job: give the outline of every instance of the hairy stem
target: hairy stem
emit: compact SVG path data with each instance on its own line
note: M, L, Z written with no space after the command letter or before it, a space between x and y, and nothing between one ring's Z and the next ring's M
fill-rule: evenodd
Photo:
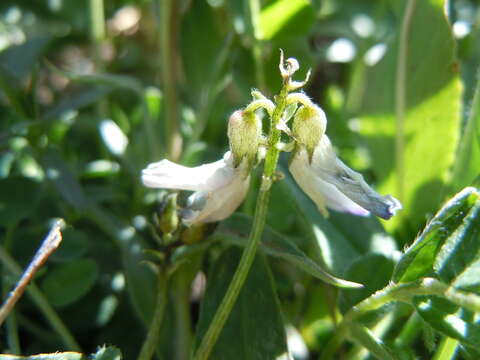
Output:
M160 335L161 326L168 300L168 276L164 269L159 269L158 278L157 298L154 315L149 328L148 333L137 360L150 360L155 352Z
M348 326L361 316L370 311L375 310L392 301L399 301L407 303L411 303L412 297L420 295L426 296L433 295L443 297L460 306L464 307L473 312L480 312L480 296L471 294L456 290L441 282L433 278L424 278L417 281L409 283L391 284L373 294L359 303L348 311L339 325L334 336L327 345L321 358L323 360L332 359L337 350L341 345L347 334Z
M270 130L268 138L268 148L265 161L260 189L256 205L254 220L249 238L236 271L224 297L204 337L195 355L195 360L207 360L229 316L236 301L254 260L255 256L261 237L265 223L267 212L271 186L279 155L279 151L276 145L280 142L281 133L277 126L286 107L286 96L289 93L285 82L282 90L276 100L276 106L271 117Z

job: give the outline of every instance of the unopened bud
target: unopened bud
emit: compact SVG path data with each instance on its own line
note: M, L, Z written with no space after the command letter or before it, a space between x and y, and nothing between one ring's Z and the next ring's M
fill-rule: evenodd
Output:
M305 145L309 156L309 161L312 161L313 154L315 149L325 132L327 122L325 114L321 108L315 105L311 106L303 106L298 109L296 113L293 121L292 134L298 144Z
M177 228L179 222L177 212L177 206L176 202L177 198L177 194L173 193L167 196L164 207L163 211L160 216L159 221L159 225L160 229L164 235L172 234Z
M233 154L234 160L234 167L237 167L242 162L243 158L246 158L250 168L254 166L261 137L261 123L260 119L256 113L252 111L248 111L236 110L230 117L228 125L228 135L230 144L230 148Z

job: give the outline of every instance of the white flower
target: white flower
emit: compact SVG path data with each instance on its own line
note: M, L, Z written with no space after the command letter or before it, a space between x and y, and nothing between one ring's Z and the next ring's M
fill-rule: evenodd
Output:
M227 152L221 160L192 168L184 166L165 160L148 165L142 172L142 181L146 187L182 190L195 191L189 198L187 202L187 207L183 212L183 220L185 224L190 225L197 223L213 222L223 220L232 214L243 201L248 191L250 178L246 160L235 169L231 152Z
M323 214L327 214L326 207L336 210L366 217L370 212L384 219L388 219L394 215L397 210L401 209L401 204L390 195L382 196L373 190L364 180L361 174L354 171L347 166L337 157L327 136L323 135L315 150L310 164L308 153L304 145L299 145L289 166L290 171L298 184L307 195L312 199Z

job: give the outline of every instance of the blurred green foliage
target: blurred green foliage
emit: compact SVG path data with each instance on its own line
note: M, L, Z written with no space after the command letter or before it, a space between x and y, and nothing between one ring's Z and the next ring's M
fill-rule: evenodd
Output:
M39 285L21 299L1 329L1 352L0 359L20 359L14 356L73 350L77 352L31 357L27 359L79 359L93 352L92 359L135 359L154 313L157 286L155 269L168 258L173 273L156 356L160 359L186 359L200 339L195 333L203 334L232 276L251 223L258 184L256 179L240 212L221 224L183 232L183 239L168 246L157 243L154 213L160 210L166 192L148 190L140 183L140 171L149 163L169 156L188 166L219 159L228 147L226 132L228 115L250 101L252 87L274 95L281 85L278 69L279 49L300 62L299 79L311 68L313 76L304 91L325 110L329 121L327 131L341 158L361 173L381 192L400 198L405 208L389 222L336 213L325 219L289 176L274 186L262 248L214 354L215 359L273 359L287 351L296 359L336 359L340 352L345 359L393 358L476 359L480 351L478 314L439 296L415 296L409 305L397 301L374 311L352 325L342 349L336 345L336 326L351 307L393 281L397 284L432 276L471 296L479 295L479 192L470 187L436 213L443 203L466 186L478 186L480 170L480 99L477 73L480 60L480 3L475 0L379 0L247 0L132 0L49 1L3 0L0 4L0 250L24 269L51 225L58 217L66 220L63 243L34 279ZM9 270L2 255L2 299L7 296L19 274ZM338 289L317 279L341 285L343 279L365 284L363 289ZM415 243L403 255L401 250L419 235ZM39 295L50 307L39 305ZM281 167L286 174L286 157Z

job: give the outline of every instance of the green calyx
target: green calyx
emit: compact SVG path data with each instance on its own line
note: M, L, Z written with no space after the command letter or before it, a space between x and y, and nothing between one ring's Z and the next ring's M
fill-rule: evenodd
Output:
M173 193L168 195L165 202L163 211L159 218L159 225L160 229L164 235L169 235L173 233L177 229L179 222L177 211L177 193Z
M309 161L311 162L315 148L316 148L325 132L327 121L324 112L318 106L315 105L311 106L301 106L297 111L294 117L292 129L292 134L298 145L303 145L306 147L309 157Z
M261 121L257 114L253 111L236 110L230 117L228 125L228 136L230 145L230 149L233 154L234 162L234 166L237 167L241 164L243 159L246 158L249 168L254 166L261 137L262 126Z

